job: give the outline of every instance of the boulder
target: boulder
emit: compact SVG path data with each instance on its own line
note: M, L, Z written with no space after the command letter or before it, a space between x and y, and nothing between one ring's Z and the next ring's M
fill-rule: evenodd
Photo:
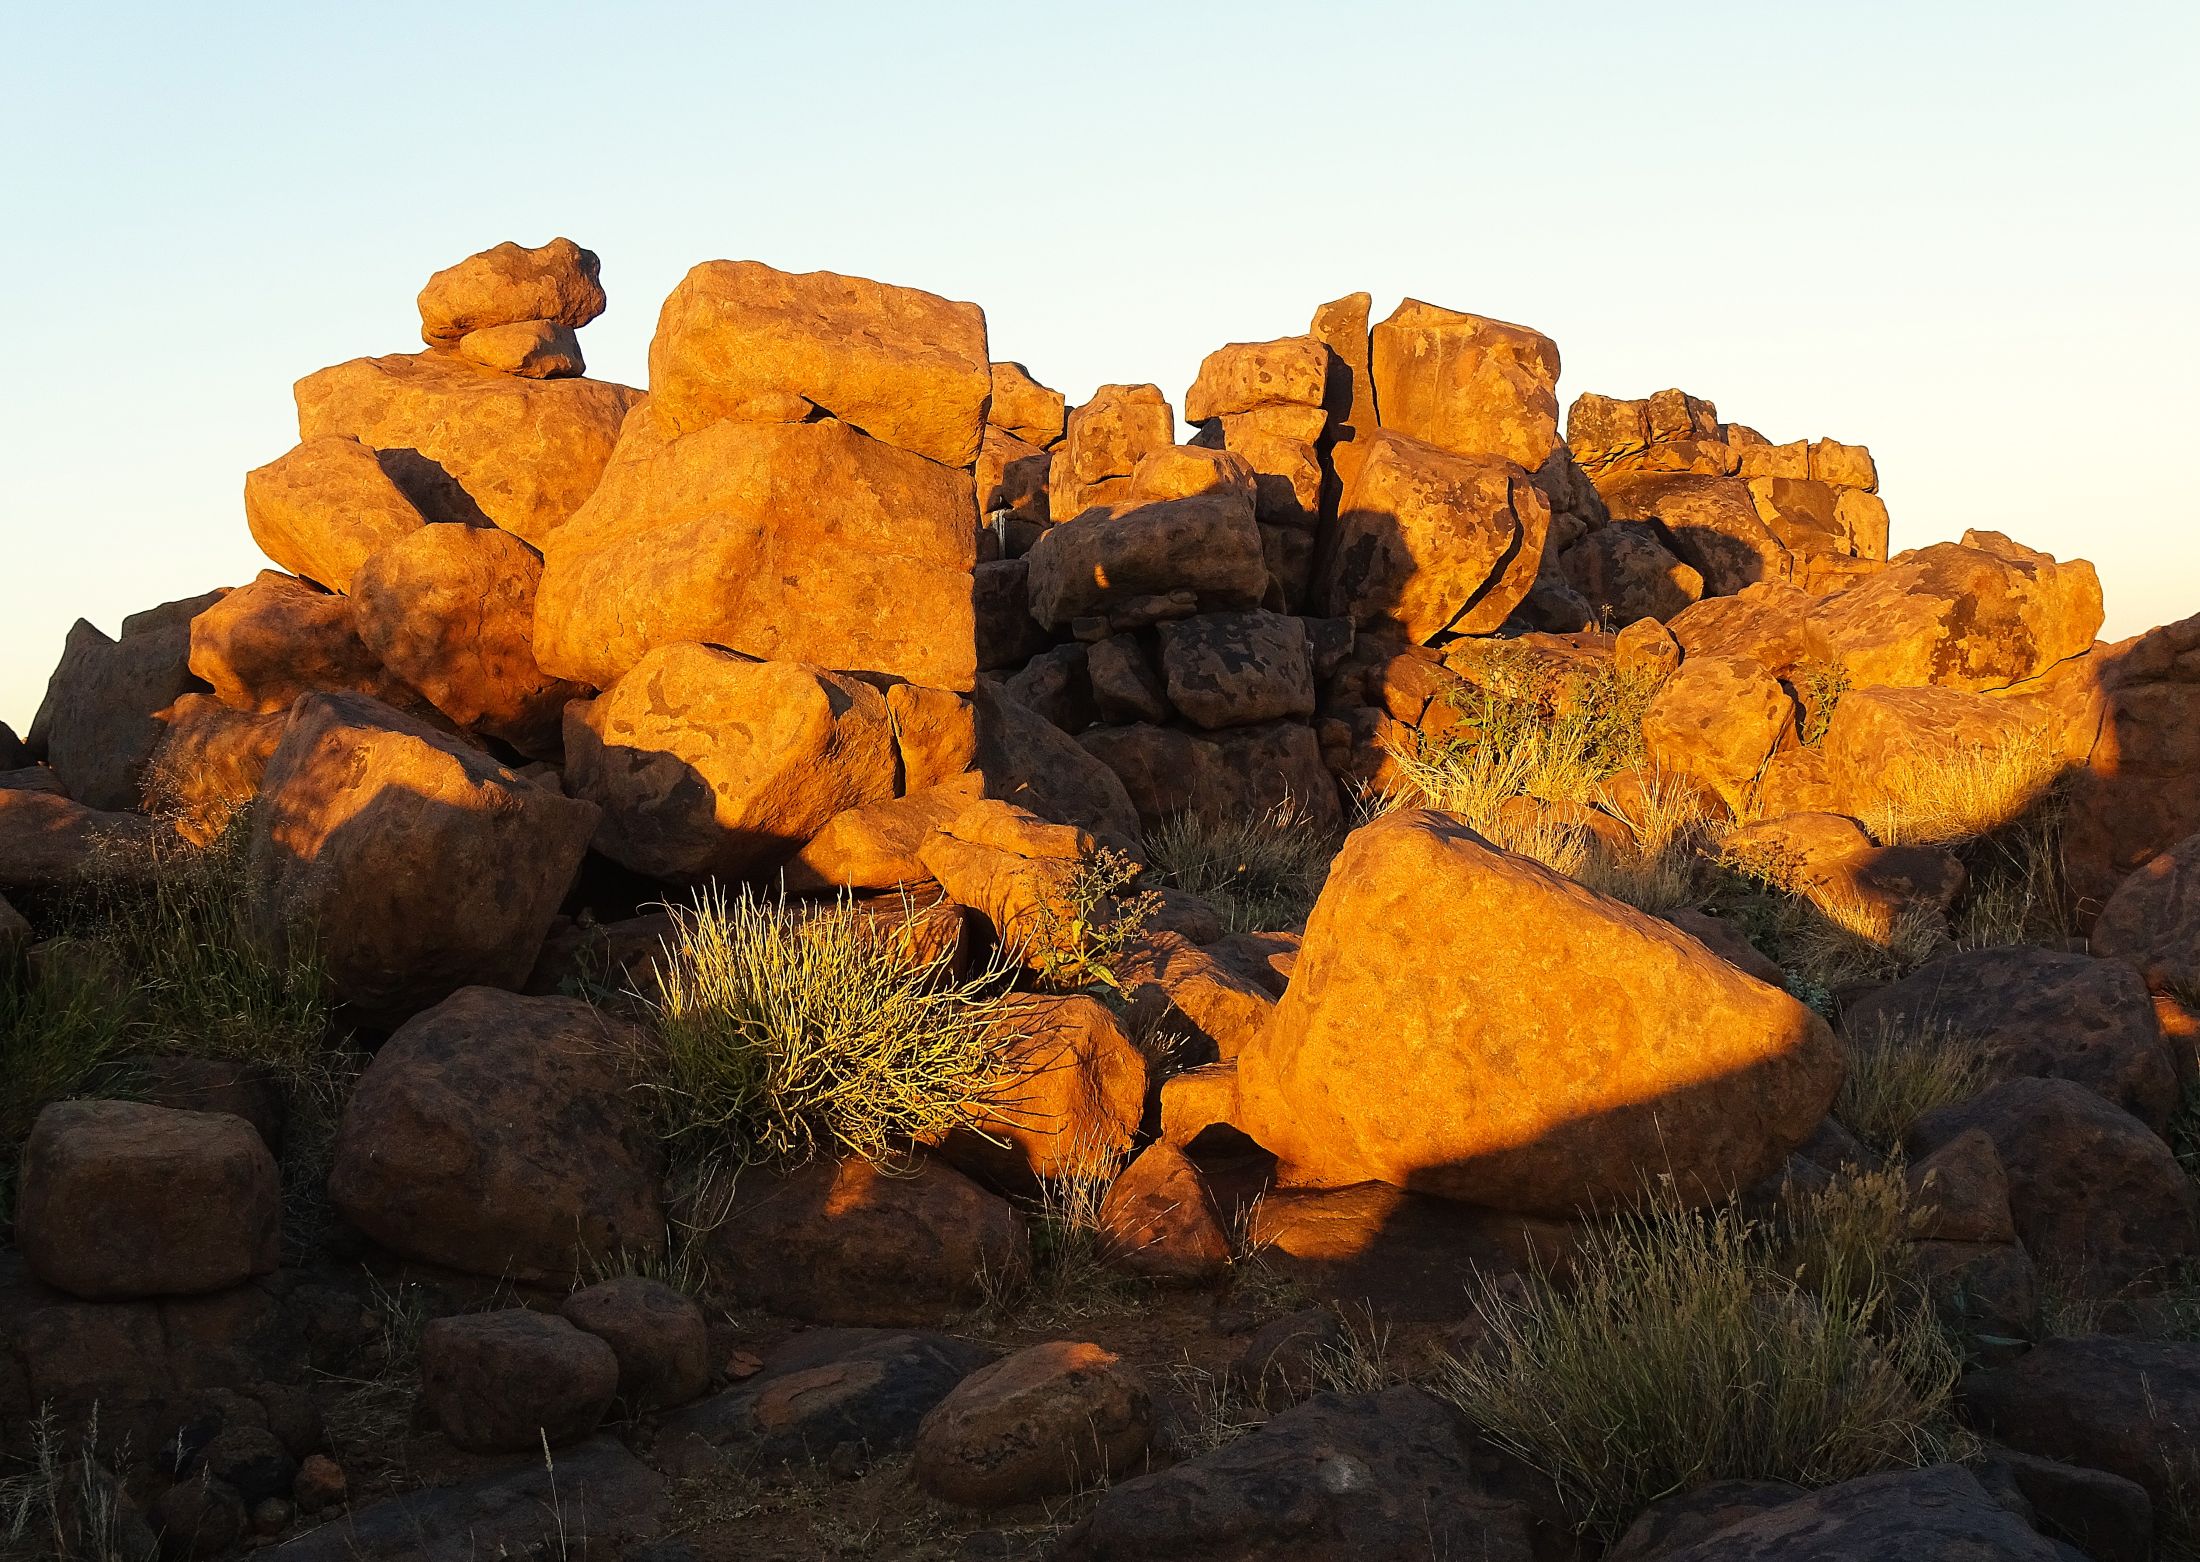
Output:
M83 619L73 625L42 705L44 756L65 794L90 808L122 812L140 807L147 767L166 730L161 715L176 699L200 686L190 665L191 619L153 624L114 641ZM189 605L200 610L220 604L200 600Z
M1049 481L1051 512L1057 521L1075 520L1089 508L1121 497L1136 466L1149 454L1174 444L1175 414L1156 385L1101 385L1089 401L1068 412L1064 437L1054 449Z
M1751 659L1690 655L1654 695L1642 718L1643 741L1649 758L1662 772L1702 783L1722 797L1737 816L1746 813L1746 800L1771 754L1797 738L1796 704L1781 683Z
M1016 1174L1047 1179L1105 1174L1125 1156L1138 1130L1147 1095L1148 1063L1109 1008L1088 996L1023 994L1009 998L997 1023L1004 1077L997 1093L973 1111L972 1131L951 1139L947 1152L959 1165L1007 1183L1020 1180Z
M1137 636L1117 633L1087 646L1086 675L1101 721L1118 723L1139 722L1159 723L1169 720L1174 713L1161 678Z
M93 810L45 788L0 787L0 891L37 889L73 884L142 862L144 851L156 837L157 826L140 814Z
M1827 722L1821 741L1826 779L1845 812L1870 819L1888 809L1903 810L1920 787L1920 773L1990 758L2000 752L2021 759L2026 745L2040 746L2042 767L2032 781L2032 794L2012 796L2012 806L2019 811L2040 798L2057 778L2038 713L2019 703L1959 689L1925 686L1852 688L1842 695ZM2014 817L1987 823L2014 823Z
M996 537L1005 534L998 512L1008 511L1012 519L1029 521L1041 527L1050 521L1048 482L1050 459L1044 449L988 424L973 470L978 514L996 527Z
M604 811L594 844L602 853L642 873L679 882L748 877L780 865L843 810L890 799L895 792L895 754L887 700L871 685L815 666L754 660L711 646L682 643L651 650L598 699L570 706L565 716L566 785Z
M313 694L299 700L267 769L252 825L248 875L253 917L260 937L276 955L308 947L326 972L331 994L368 1025L392 1025L469 985L517 988L525 981L601 816L595 805L530 782L488 756L368 698L349 694Z
M422 1329L419 1344L421 1402L429 1417L460 1450L485 1454L535 1453L581 1439L594 1430L615 1398L620 1365L609 1344L558 1316L515 1307L498 1311L433 1319Z
M1160 662L1168 698L1176 709L1204 729L1235 727L1287 717L1311 717L1315 707L1314 679L1303 620L1257 611L1200 615L1159 625Z
M146 771L145 803L149 811L174 823L180 834L200 845L210 843L235 819L238 810L258 795L267 766L287 724L286 711L255 713L233 709L212 695L184 694L161 714L166 731Z
M1729 1525L1698 1543L1658 1553L1658 1562L1789 1562L1806 1556L1816 1562L1874 1562L1899 1556L1905 1562L1966 1562L1989 1557L1998 1562L2062 1562L2064 1554L1988 1493L1969 1470L1953 1463L1867 1476L1822 1489Z
M1909 1167L1905 1175L1910 1234L1915 1238L1948 1242L2009 1243L2018 1240L2009 1203L2009 1181L1990 1137L1976 1129L1961 1133Z
M1075 741L1116 776L1143 829L1151 830L1182 813L1213 822L1258 817L1281 808L1294 808L1310 831L1331 836L1342 826L1343 810L1314 729L1297 722L1281 721L1198 733L1144 723L1089 729Z
M1275 405L1321 408L1328 378L1329 348L1316 338L1309 335L1264 342L1232 343L1205 356L1194 384L1187 390L1183 404L1185 421L1196 424L1227 415Z
M2097 1337L2047 1340L2007 1365L1968 1374L1960 1389L1967 1416L1985 1432L2017 1450L2115 1474L2144 1487L2154 1502L2176 1512L2200 1479L2200 1450L2191 1429L2200 1423L2200 1344Z
M1141 819L1121 779L1105 760L1009 696L996 683L980 679L971 703L974 726L974 760L987 796L1022 807L1041 818L1086 830L1097 840L1128 850L1140 839Z
M1225 1060L1233 1059L1270 1023L1276 1005L1265 986L1235 970L1182 935L1149 927L1119 959L1116 971L1130 1026L1135 1034L1171 1037L1194 1052Z
M1148 1145L1111 1181L1099 1212L1099 1227L1109 1263L1125 1272L1155 1280L1197 1284L1219 1279L1228 1269L1232 1255L1229 1235L1200 1174L1182 1150L1166 1142Z
M783 867L780 878L790 892L885 890L916 884L930 877L920 854L930 838L980 797L982 778L971 775L939 787L848 809L832 817Z
M909 1169L883 1169L860 1160L820 1160L781 1174L753 1168L741 1178L736 1207L704 1238L717 1274L739 1302L812 1322L881 1325L933 1324L968 1311L986 1299L988 1285L1013 1286L1029 1271L1028 1239L1023 1222L1009 1204L943 1164L923 1159Z
M1645 1165L1657 1164L1684 1198L1715 1201L1769 1173L1822 1119L1842 1076L1841 1050L1824 1023L1786 993L1749 978L1678 929L1493 847L1448 815L1406 810L1360 829L1347 840L1312 914L1292 980L1268 1029L1239 1055L1242 1129L1279 1157L1287 1181L1332 1187L1373 1179L1504 1209L1561 1213L1636 1197Z
M658 1149L636 1099L626 1088L616 1062L623 1043L610 1024L581 999L518 996L475 986L460 991L396 1030L365 1070L342 1116L329 1179L330 1200L353 1226L394 1252L463 1271L526 1282L569 1283L601 1259L661 1252L665 1236Z
M754 261L711 261L694 266L664 302L649 353L652 405L672 432L695 432L720 419L777 421L788 398L796 398L871 438L949 467L967 467L976 459L992 385L984 313L976 304L953 302L922 291L829 272L787 273Z
M1334 461L1334 447L1372 436L1378 425L1370 357L1370 322L1371 296L1362 290L1324 304L1314 312L1308 333L1331 349L1325 382L1323 404L1329 427L1329 453Z
M1216 1559L1292 1558L1294 1562L1397 1562L1430 1557L1473 1558L1481 1562L1528 1562L1536 1553L1527 1508L1489 1490L1462 1426L1447 1406L1417 1387L1350 1396L1321 1393L1232 1442L1158 1472L1112 1484L1056 1552L1063 1562L1212 1562Z
M2048 698L2068 708L2069 742L2080 765L2071 778L2063 835L2064 867L2082 914L2102 905L2126 877L2154 855L2200 830L2200 614L2085 656L2069 666L2066 689L2052 690Z
M301 441L346 436L380 454L385 471L429 521L492 522L538 547L573 514L598 484L627 414L645 400L642 391L586 378L530 379L497 372L449 352L355 359L309 375L295 385Z
M635 1411L681 1405L702 1395L712 1376L709 1330L701 1307L692 1299L662 1282L631 1274L602 1281L573 1292L560 1307L560 1316L576 1327L606 1342L617 1361L617 1401Z
M997 361L990 364L991 399L987 413L988 424L1044 450L1063 439L1065 431L1065 400L1064 395L1037 382L1022 363Z
M538 553L517 538L498 529L438 525L415 528L360 564L350 589L353 626L370 653L460 727L480 730L529 754L556 753L563 705L585 691L544 672L534 659L533 642L536 591L543 567Z
M1050 647L1004 681L1004 688L1009 697L1068 733L1079 732L1097 717L1086 672L1086 648L1083 644L1071 643Z
M1733 596L1708 596L1678 613L1667 625L1686 656L1719 655L1753 658L1776 676L1787 677L1805 657L1803 619L1813 600L1809 594L1785 584L1763 581L1746 586Z
M274 1159L250 1123L226 1113L182 1111L138 1102L71 1100L45 1106L24 1145L14 1217L16 1243L34 1276L59 1289L93 1301L222 1291L277 1268L281 1188Z
M1048 632L1032 617L1029 608L1029 566L1025 557L982 560L972 570L972 586L976 665L981 671L1017 667L1052 643Z
M935 1497L965 1507L991 1508L1079 1491L1124 1472L1145 1452L1154 1426L1151 1397L1137 1368L1095 1344L1062 1341L1033 1345L972 1373L926 1416L917 1434L911 1468L918 1485Z
M1909 552L1859 584L1815 602L1805 619L1808 654L1845 669L1853 686L1936 686L1973 690L1998 690L2034 677L2090 648L2103 620L2100 586L2092 565L2081 560L2063 564L1994 533L1970 531L1962 543L1944 543Z
M190 670L225 704L242 711L264 713L287 711L302 693L349 691L400 707L413 703L413 691L371 652L359 636L350 599L321 590L277 571L263 571L249 584L235 590L192 622L189 645Z
M598 317L607 305L596 254L562 237L534 249L507 241L433 274L417 298L424 340L431 344L455 342L473 332L519 322L541 321L577 329Z
M1560 370L1559 350L1553 340L1531 329L1408 299L1371 330L1372 381L1383 427L1455 454L1503 459L1532 471L1543 464L1559 443L1556 383Z
M1315 583L1321 611L1365 629L1390 629L1422 644L1440 632L1485 633L1497 628L1528 593L1541 557L1549 520L1549 503L1520 467L1492 457L1459 455L1388 430L1359 443L1359 467L1342 494L1336 539Z
M1893 1030L1911 1034L1938 1031L1977 1045L1992 1081L2027 1077L2065 1079L2087 1086L2157 1131L2165 1130L2180 1098L2179 1079L2144 983L2128 965L2076 953L2027 947L1972 949L1949 954L1900 981L1862 996L1846 1007L1843 1029L1852 1037Z
M245 514L251 535L264 553L284 570L337 592L349 592L354 574L369 556L428 524L416 506L392 481L374 451L347 436L333 435L303 442L280 458L247 474L244 489Z
M2139 971L2150 989L2200 994L2200 833L2152 857L2129 876L2108 899L2093 927L2090 946L2094 954L2126 962Z
M2007 1174L2012 1214L2024 1246L2041 1269L2077 1295L2106 1296L2159 1283L2179 1266L2200 1255L2200 1196L2165 1143L2142 1123L2086 1087L2070 1080L2022 1078L1999 1083L1966 1101L1927 1112L1915 1122L1905 1141L1913 1155L1935 1150L1974 1128L1990 1137Z
M1703 597L1704 581L1700 572L1677 558L1658 541L1651 526L1617 522L1587 535L1564 552L1559 561L1563 576L1593 612L1609 622L1626 625L1644 619L1669 620Z
M488 327L468 333L456 343L459 353L470 361L499 372L532 379L569 378L585 374L585 362L573 329L567 326L544 320L529 320Z
M1192 593L1198 611L1253 608L1261 603L1270 583L1250 493L1222 488L1212 492L1134 506L1117 513L1097 508L1047 529L1026 557L1030 615L1042 626L1059 630L1088 615L1114 618L1141 599L1179 591Z
M968 473L874 439L845 422L769 423L722 421L686 433L676 430L652 405L630 420L600 487L547 542L536 613L536 657L547 672L599 687L611 685L653 648L681 642L704 642L755 657L891 675L936 688L967 690L976 667L972 570L976 555L974 488Z
M1746 483L1736 477L1651 471L1626 473L1598 484L1614 523L1651 523L1672 553L1698 573L1705 596L1731 596L1756 583L1787 583L1794 571L1792 555L1760 518Z
M1797 1499L1801 1488L1779 1480L1721 1479L1660 1499L1639 1513L1605 1555L1604 1562L1656 1562L1675 1550L1692 1544L1748 1518Z

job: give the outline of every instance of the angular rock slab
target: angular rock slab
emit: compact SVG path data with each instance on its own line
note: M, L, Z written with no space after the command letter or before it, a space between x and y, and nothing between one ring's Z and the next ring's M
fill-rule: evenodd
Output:
M1662 1562L1789 1562L1806 1557L1827 1562L1869 1562L1898 1557L1905 1562L1968 1562L1989 1557L1998 1562L2061 1562L2066 1554L2001 1505L1967 1469L1945 1463L1924 1469L1863 1477L1818 1491L1721 1529L1704 1541L1659 1555Z
M303 442L278 459L245 475L244 502L248 529L263 552L286 571L337 592L349 592L354 574L369 555L428 524L416 506L391 480L374 451L350 437L332 435Z
M598 255L561 236L533 249L508 241L434 273L417 297L424 339L432 344L456 341L472 333L509 324L538 321L576 329L599 317L606 306Z
M1311 917L1294 975L1270 1027L1238 1056L1242 1129L1280 1158L1286 1182L1335 1187L1371 1179L1503 1209L1561 1214L1639 1197L1646 1176L1669 1177L1682 1198L1715 1201L1769 1173L1822 1119L1842 1078L1842 1051L1823 1021L1787 994L1747 977L1680 930L1493 847L1449 815L1408 810L1366 826L1348 838Z
M1559 446L1556 382L1561 368L1558 348L1550 338L1528 328L1407 298L1371 332L1372 377L1383 426L1453 453L1504 459L1533 471Z

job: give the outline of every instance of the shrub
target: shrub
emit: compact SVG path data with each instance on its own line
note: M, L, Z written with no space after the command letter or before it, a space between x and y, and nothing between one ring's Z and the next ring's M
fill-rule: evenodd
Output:
M1927 1111L1967 1099L1985 1085L1985 1063L1978 1044L1943 1023L1912 1027L1883 1022L1848 1042L1848 1065L1835 1108L1835 1116L1869 1146L1884 1153L1894 1153L1910 1126Z
M952 979L950 950L925 959L910 952L905 942L877 937L848 902L805 907L745 890L731 898L714 888L675 908L652 1002L656 1045L644 1061L642 1086L656 1099L667 1138L706 1158L801 1160L823 1150L885 1160L960 1123L1003 1082L1003 974L991 967L965 982Z
M1862 821L1875 839L1883 845L1958 845L2021 824L2034 810L2050 804L2064 765L2044 729L2022 729L1996 742L1966 745L1946 754L1901 754L1887 764L1880 777L1883 800L1868 809Z
M1536 1271L1522 1288L1482 1279L1475 1297L1488 1329L1482 1350L1444 1365L1436 1386L1501 1444L1547 1473L1583 1527L1610 1535L1658 1497L1721 1478L1778 1479L1815 1487L1883 1469L1936 1462L1957 1443L1949 1402L1961 1361L1901 1272L1901 1248L1870 1211L1899 1203L1899 1182L1870 1194L1860 1215L1854 1193L1834 1190L1804 1205L1796 1230L1785 1237L1747 1221L1735 1207L1691 1213L1661 1202L1599 1226L1583 1242L1566 1283Z
M1119 993L1122 985L1115 969L1124 953L1136 944L1148 920L1160 909L1160 897L1156 893L1121 894L1143 871L1133 859L1110 846L1077 861L1053 892L1037 899L1035 924L1016 952L1036 969L1043 984L1058 991L1076 991L1098 987Z
M1163 884L1201 896L1216 905L1229 932L1252 932L1285 929L1304 922L1320 891L1338 843L1312 828L1299 807L1289 801L1260 814L1217 822L1189 812L1170 818L1149 835L1146 844L1150 865Z

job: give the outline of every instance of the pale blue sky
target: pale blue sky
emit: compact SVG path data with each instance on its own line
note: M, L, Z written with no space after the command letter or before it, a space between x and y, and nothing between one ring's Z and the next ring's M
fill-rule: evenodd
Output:
M241 475L295 441L290 382L331 361L417 346L413 296L428 272L496 241L568 235L600 252L611 310L582 336L593 372L639 384L658 303L690 263L723 256L864 274L982 303L995 350L1078 398L1104 380L1153 380L1178 399L1207 349L1303 330L1315 304L1366 287L1385 313L1403 293L1534 325L1561 343L1563 397L1684 387L1778 440L1825 434L1873 447L1900 547L1987 526L2101 567L2113 635L2200 610L2200 505L2193 472L2199 413L2200 9L2188 4L1379 4L682 6L637 4L28 5L0 0L0 275L9 357L0 399L0 719L25 724L73 617L113 630L129 610L248 577L260 563L241 520Z

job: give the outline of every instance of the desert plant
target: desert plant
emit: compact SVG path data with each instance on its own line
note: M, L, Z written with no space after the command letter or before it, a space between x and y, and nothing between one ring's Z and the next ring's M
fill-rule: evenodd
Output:
M1337 843L1313 827L1297 804L1287 801L1261 813L1220 820L1189 812L1173 816L1151 832L1146 841L1149 864L1162 883L1206 898L1217 907L1229 932L1283 930L1305 921L1326 877Z
M51 1102L88 1094L129 1095L134 1084L126 1057L134 1039L128 1006L117 1002L107 961L71 959L66 951L53 951L38 977L0 966L0 1228L8 1223L21 1148L42 1109Z
M1178 1457L1189 1458L1214 1451L1260 1428L1271 1416L1256 1394L1227 1371L1217 1372L1199 1367L1187 1360L1171 1368L1170 1376L1176 1392L1173 1397L1179 1409L1169 1428L1169 1441Z
M1965 744L1943 752L1897 754L1879 775L1880 800L1865 810L1862 822L1881 845L1952 845L1972 841L2019 824L2034 810L2050 803L2064 766L2048 733L2042 729L2022 727L1993 742Z
M100 1445L98 1405L94 1405L74 1451L65 1450L58 1419L50 1405L43 1405L29 1424L29 1449L23 1470L0 1481L0 1557L42 1558L49 1562L124 1562L135 1554L126 1534L130 1511ZM112 1455L115 1468L128 1466L126 1446Z
M1122 1305L1136 1289L1130 1278L1109 1263L1101 1211L1120 1165L1118 1153L1081 1135L1068 1150L1063 1174L1040 1180L1030 1197L1018 1200L1031 1234L1029 1271L986 1277L982 1320L995 1327L1010 1323L1054 1327L1105 1313Z
M1849 1039L1847 1068L1835 1108L1835 1116L1869 1146L1884 1153L1894 1153L1910 1126L1927 1111L1967 1099L1985 1085L1985 1060L1977 1042L1941 1022L1912 1025L1881 1021Z
M1050 895L1040 895L1035 906L1034 925L1017 952L1035 969L1044 985L1064 992L1097 988L1119 993L1123 985L1116 969L1122 958L1139 940L1148 921L1160 910L1160 896L1152 891L1124 894L1143 871L1138 863L1114 847L1102 847L1072 864Z
M949 949L927 958L871 933L848 901L807 907L745 889L731 897L713 887L673 911L652 1005L654 1041L634 1054L639 1086L655 1101L666 1138L687 1153L711 1159L795 1161L825 1150L885 1161L964 1122L1004 1081L1005 974L990 966L969 979L955 980Z
M331 1449L346 1468L356 1474L392 1467L397 1446L411 1425L420 1385L418 1357L420 1337L428 1319L427 1296L417 1283L401 1281L389 1286L369 1275L366 1301L374 1332L349 1374L321 1373L333 1392L322 1416Z
M1594 1227L1575 1255L1567 1282L1537 1270L1520 1286L1482 1280L1475 1299L1488 1329L1481 1349L1443 1365L1436 1384L1496 1440L1549 1475L1584 1528L1610 1534L1657 1497L1720 1478L1777 1478L1810 1487L1945 1457L1959 1440L1948 1407L1961 1362L1921 1299L1891 1273L1896 1254L1820 1238L1816 1264L1796 1259L1808 1236L1789 1237L1749 1222L1735 1206L1694 1212L1655 1200L1640 1210ZM1797 1224L1805 1229L1823 1213L1806 1204ZM1855 1232L1878 1229L1841 1211Z
M1807 746L1817 744L1824 737L1840 700L1850 687L1850 678L1846 665L1807 658L1795 668L1791 679L1805 713L1800 732L1801 742Z

